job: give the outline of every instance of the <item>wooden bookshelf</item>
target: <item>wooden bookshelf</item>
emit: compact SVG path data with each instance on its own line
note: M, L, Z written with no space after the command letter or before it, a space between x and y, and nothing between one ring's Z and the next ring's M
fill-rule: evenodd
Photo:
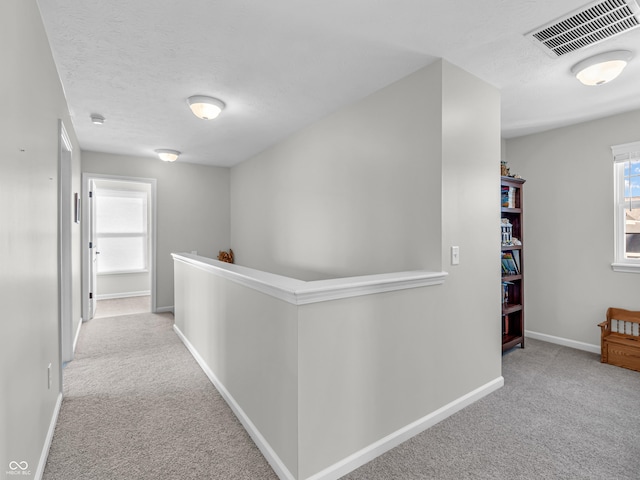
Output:
M523 212L523 187L525 180L502 176L501 181L501 219L507 219L511 227L512 238L517 239L513 244L503 243L501 247L502 257L502 290L503 296L501 321L502 329L502 352L520 345L523 349L525 345L524 331L524 245ZM504 192L508 192L506 198Z

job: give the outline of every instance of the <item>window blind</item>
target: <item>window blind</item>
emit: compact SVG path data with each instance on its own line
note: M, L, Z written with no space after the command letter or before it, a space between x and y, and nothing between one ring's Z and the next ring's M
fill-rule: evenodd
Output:
M614 159L614 163L618 163L627 161L632 160L636 160L640 159L640 141L630 143L617 145L611 147Z

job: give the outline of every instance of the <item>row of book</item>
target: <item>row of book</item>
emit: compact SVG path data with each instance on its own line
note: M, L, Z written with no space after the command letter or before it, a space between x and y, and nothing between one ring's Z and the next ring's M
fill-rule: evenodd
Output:
M511 208L515 208L516 206L515 198L516 188L507 186L501 186L501 203L502 207Z
M520 250L511 250L509 251L502 252L502 271L503 275L516 275L520 274L521 269L520 262Z

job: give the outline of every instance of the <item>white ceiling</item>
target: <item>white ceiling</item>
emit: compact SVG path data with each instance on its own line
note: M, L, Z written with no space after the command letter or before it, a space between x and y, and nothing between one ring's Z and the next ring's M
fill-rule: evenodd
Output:
M179 161L224 166L235 165L318 119L401 78L441 57L494 85L502 94L502 134L508 138L640 108L640 28L558 59L550 58L523 34L589 3L584 0L261 0L38 0L81 148L87 150L152 157L157 147L183 151ZM617 80L598 87L584 87L570 73L571 66L590 55L617 49L631 49L637 56ZM202 121L191 114L185 98L197 94L216 96L228 105L218 120ZM107 118L103 126L92 125L89 116L95 112Z

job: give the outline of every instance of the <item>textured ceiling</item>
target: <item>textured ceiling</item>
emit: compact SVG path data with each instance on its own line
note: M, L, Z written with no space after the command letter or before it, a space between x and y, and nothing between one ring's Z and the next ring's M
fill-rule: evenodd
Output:
M569 73L572 65L593 54L616 49L637 50L640 45L640 29L557 59L550 58L523 35L535 28L586 4L584 0L329 0L226 0L38 0L81 149L151 157L155 148L170 148L184 152L178 161L225 166L235 165L318 119L401 78L441 57L494 85L502 92L502 135L507 138L640 108L640 58L635 58L619 79L598 87L584 87ZM191 114L185 99L197 93L221 98L228 106L218 119L204 122ZM107 119L103 126L92 125L89 115L97 112Z

